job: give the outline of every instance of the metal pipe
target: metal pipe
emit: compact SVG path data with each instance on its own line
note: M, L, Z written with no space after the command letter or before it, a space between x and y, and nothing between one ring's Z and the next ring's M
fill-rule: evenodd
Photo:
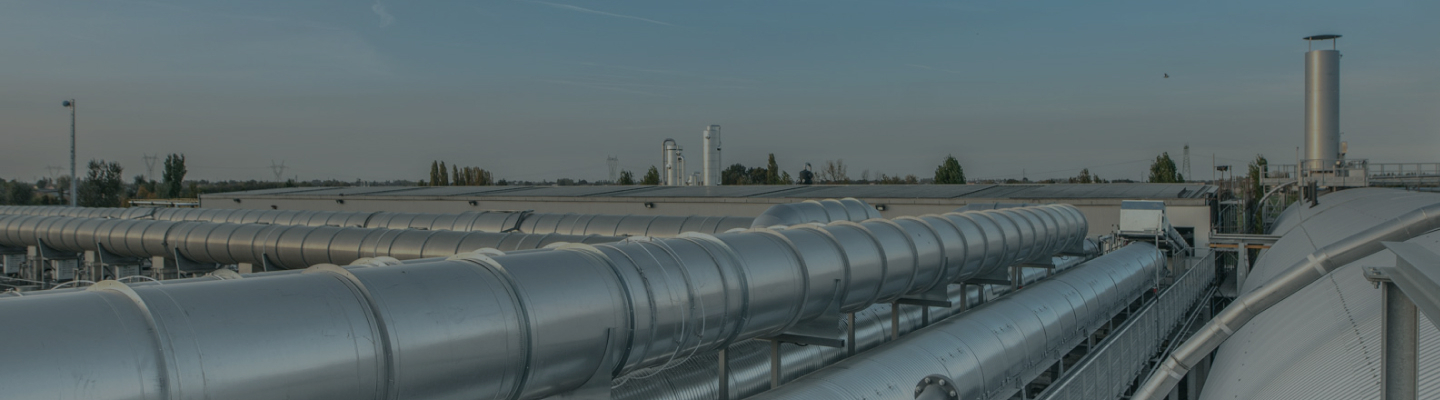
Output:
M0 320L55 320L44 324L0 325L0 336L20 339L0 342L0 353L29 361L24 366L0 367L0 387L19 397L107 399L186 398L403 398L407 399L480 398L536 399L578 390L609 389L613 377L682 360L689 354L709 354L742 340L772 336L828 313L856 311L907 293L920 293L957 277L990 272L1014 263L1051 257L1040 249L1062 248L1082 239L1087 227L1072 206L1035 207L1057 234L1029 235L1019 229L1022 214L1003 210L921 217L901 222L885 220L708 235L690 234L668 239L634 238L610 245L562 245L553 250L492 256L469 255L444 261L394 265L381 268L317 266L304 273L188 284L133 287L107 282L79 292L0 300Z
M1009 398L1102 325L1143 292L1153 286L1154 272L1163 266L1164 259L1151 244L1137 243L1100 257L970 311L808 375L751 399L913 399L924 392L924 386L943 378L949 399L986 399Z
M758 394L770 388L768 344L761 341L744 341L732 345L722 351L728 358L729 377L725 378L716 365L720 356L696 355L688 361L669 369L642 372L639 376L622 378L621 384L615 387L612 398L619 400L669 399L674 400L702 400L744 398ZM847 318L842 321L842 329L849 332L849 325L853 324L855 336L847 339L847 348L782 344L780 380L783 384L846 358L855 351L866 351L889 341L887 322L896 318L901 335L908 334L928 325L922 317L928 307L932 321L938 321L964 311L964 304L978 304L986 291L990 297L1010 292L1010 287L1001 285L979 285L957 284L946 288L952 308L902 305L898 317L891 317L891 304L876 304L853 314L854 319ZM1047 276L1041 269L1025 269L1024 282L1034 282ZM1058 269L1068 269L1082 260L1068 257L1056 263ZM729 396L722 395L718 390L728 390ZM730 382L723 389L718 382Z
M1337 268L1384 249L1383 241L1403 241L1440 228L1440 204L1433 204L1415 210L1321 248L1286 269L1270 281L1241 296L1220 312L1196 333L1176 348L1137 390L1133 399L1160 399L1169 393L1193 366L1219 346L1254 317Z
M860 221L868 219L881 217L878 211L863 201L852 198L841 199L809 200L796 203L778 204L771 207L754 219L750 226L752 228L763 228L775 226L788 226L806 223L825 223L833 221Z
M553 233L576 235L598 234L602 235L671 237L687 232L718 233L751 226L752 217L622 215L490 211L451 213L408 213L284 210L215 209L193 208L72 208L41 206L0 206L0 215L35 215L104 218L116 218L243 223L261 223L279 225L325 226L498 232Z
M542 248L555 243L604 243L622 240L615 236L436 231L404 229L347 228L320 226L247 224L116 219L0 215L0 246L21 247L44 245L59 251L78 252L102 250L121 257L173 257L177 254L197 262L225 264L249 263L266 268L290 269L325 263L344 264L363 258L384 256L405 259L448 256L482 248L494 248L505 251Z

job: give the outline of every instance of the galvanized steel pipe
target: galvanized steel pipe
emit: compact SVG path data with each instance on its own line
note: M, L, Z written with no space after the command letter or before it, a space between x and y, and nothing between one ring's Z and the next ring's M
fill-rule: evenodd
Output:
M475 398L534 399L590 388L609 389L612 377L719 349L742 340L771 336L830 312L850 312L1020 263L1040 260L1083 239L1087 226L1078 211L1068 205L985 211L709 235L691 234L669 239L631 239L614 244L561 246L553 250L375 267L316 266L304 273L185 284L129 287L109 282L78 292L0 300L0 321L50 321L44 324L0 324L0 346L0 352L28 362L0 367L0 386L23 398L124 399L208 398L407 399Z
M920 395L927 377L943 377L947 381L939 398L962 399L1006 399L1042 372L1144 291L1153 287L1155 273L1165 262L1158 249L1148 244L1137 243L1087 262L1070 270L908 336L845 360L753 398L758 399L879 399L910 400Z
M188 259L200 262L226 264L249 263L261 268L301 268L324 263L346 264L361 258L386 256L401 259L448 256L482 248L494 248L507 251L542 248L555 243L605 243L623 239L613 236L505 233L354 228L319 226L157 221L153 220L0 215L0 246L20 247L35 246L43 241L46 246L62 251L78 252L104 250L115 255L127 257L173 257L177 252Z
M772 206L754 219L750 226L752 228L763 228L775 226L787 226L813 222L820 223L835 221L860 221L873 218L881 218L879 212L863 201L852 198L842 199L808 200L796 203L779 204Z

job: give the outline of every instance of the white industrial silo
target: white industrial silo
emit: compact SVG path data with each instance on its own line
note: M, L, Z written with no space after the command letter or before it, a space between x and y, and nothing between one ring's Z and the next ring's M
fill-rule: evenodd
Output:
M708 186L718 186L721 182L721 159L720 154L721 148L720 129L720 125L711 125L703 131L703 144L704 148L703 165L703 185Z
M1332 171L1341 157L1339 115L1339 64L1341 55L1333 46L1333 41L1341 35L1317 35L1303 38L1308 41L1332 40L1332 50L1309 50L1305 56L1306 67L1305 86L1305 128L1304 157L1307 161L1305 168L1312 171Z
M677 146L675 140L668 138L662 142L662 161L660 167L660 185L673 185L676 180L675 161L677 150Z

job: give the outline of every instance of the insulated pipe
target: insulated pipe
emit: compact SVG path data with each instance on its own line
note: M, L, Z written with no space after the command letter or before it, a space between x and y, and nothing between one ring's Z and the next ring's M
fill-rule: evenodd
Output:
M1257 315L1338 268L1385 249L1382 242L1402 242L1440 228L1440 204L1433 204L1407 213L1319 249L1293 264L1270 281L1239 297L1219 313L1192 336L1177 347L1136 391L1134 399L1159 399L1167 395L1194 366Z
M346 228L319 226L213 223L119 219L0 215L0 246L20 247L35 246L43 240L46 246L62 251L78 252L104 250L115 255L129 257L174 257L176 252L189 259L200 262L226 264L249 263L266 268L290 269L325 263L345 264L361 258L386 256L401 259L447 256L482 248L494 248L508 251L540 248L556 243L601 243L617 241L623 238L610 236L437 231L397 229Z
M807 200L803 202L774 205L755 218L751 224L750 228L764 228L774 226L787 226L808 223L825 223L833 221L860 221L873 218L881 218L879 212L863 201L852 198L843 199Z
M279 225L325 226L494 232L552 233L576 235L652 236L669 237L686 232L719 233L733 229L749 227L753 217L621 215L492 211L452 213L414 213L230 209L178 208L83 208L32 206L0 206L0 215L35 215L104 218L115 218L242 223L259 223Z
M936 399L983 399L1008 398L1023 385L1037 376L1146 290L1153 287L1155 273L1165 262L1158 249L1149 244L1137 243L1100 257L965 313L815 372L751 399L881 399L908 400L920 397L928 378L933 383L939 376L948 381Z
M132 287L107 282L78 292L0 300L0 321L49 321L45 324L0 324L0 346L0 352L28 362L0 368L0 387L21 398L145 399L194 398L422 399L461 398L536 399L578 390L609 390L611 378L694 354L706 354L742 340L772 336L831 311L860 311L875 301L928 290L952 277L992 272L1014 263L1048 258L1041 249L1062 248L1082 239L1087 226L1070 205L1036 206L1057 234L1023 235L1013 211L999 210L916 218L905 223L884 220L709 235L692 234L670 239L633 238L616 244L561 246L553 250L492 256L470 255L444 261L394 265L381 268L316 266L305 273L187 284ZM978 225L975 220L1005 221Z
M713 400L718 398L718 354L695 355L677 366L656 372L641 371L634 374L642 377L626 379L623 384L616 387L612 398L619 400L669 399L674 400ZM732 398L745 398L771 389L771 346L763 341L745 341L733 344L726 349L730 374L730 394ZM846 358L846 348L787 344L781 346L781 384L785 383ZM856 313L855 352L863 352L892 340L892 304L876 304ZM962 305L977 306L985 301L1010 292L1010 287L1002 285L969 285L963 295L959 285L951 285L946 289L953 307L929 307L929 317L933 324L961 311ZM899 332L904 335L923 327L921 306L900 305ZM1045 278L1048 271L1037 269L1025 269L1021 280L1027 284ZM1081 258L1067 258L1056 263L1057 270L1063 270L1081 262ZM844 330L848 321L842 320L839 329Z
M185 208L83 208L36 206L0 206L0 215L43 215L77 217L146 219L177 221L196 221L290 225L499 232L552 233L576 235L591 235L673 237L685 232L720 233L738 228L801 224L810 222L857 221L880 217L879 213L861 199L845 198L776 205L757 218L742 217L623 215L489 211L452 213L416 213ZM768 216L769 220L762 225L756 221Z

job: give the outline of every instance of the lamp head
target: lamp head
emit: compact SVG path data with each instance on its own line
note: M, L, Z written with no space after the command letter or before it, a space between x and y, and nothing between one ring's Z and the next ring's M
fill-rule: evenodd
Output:
M73 106L72 101L68 100L64 101L62 103L63 106L68 108Z

